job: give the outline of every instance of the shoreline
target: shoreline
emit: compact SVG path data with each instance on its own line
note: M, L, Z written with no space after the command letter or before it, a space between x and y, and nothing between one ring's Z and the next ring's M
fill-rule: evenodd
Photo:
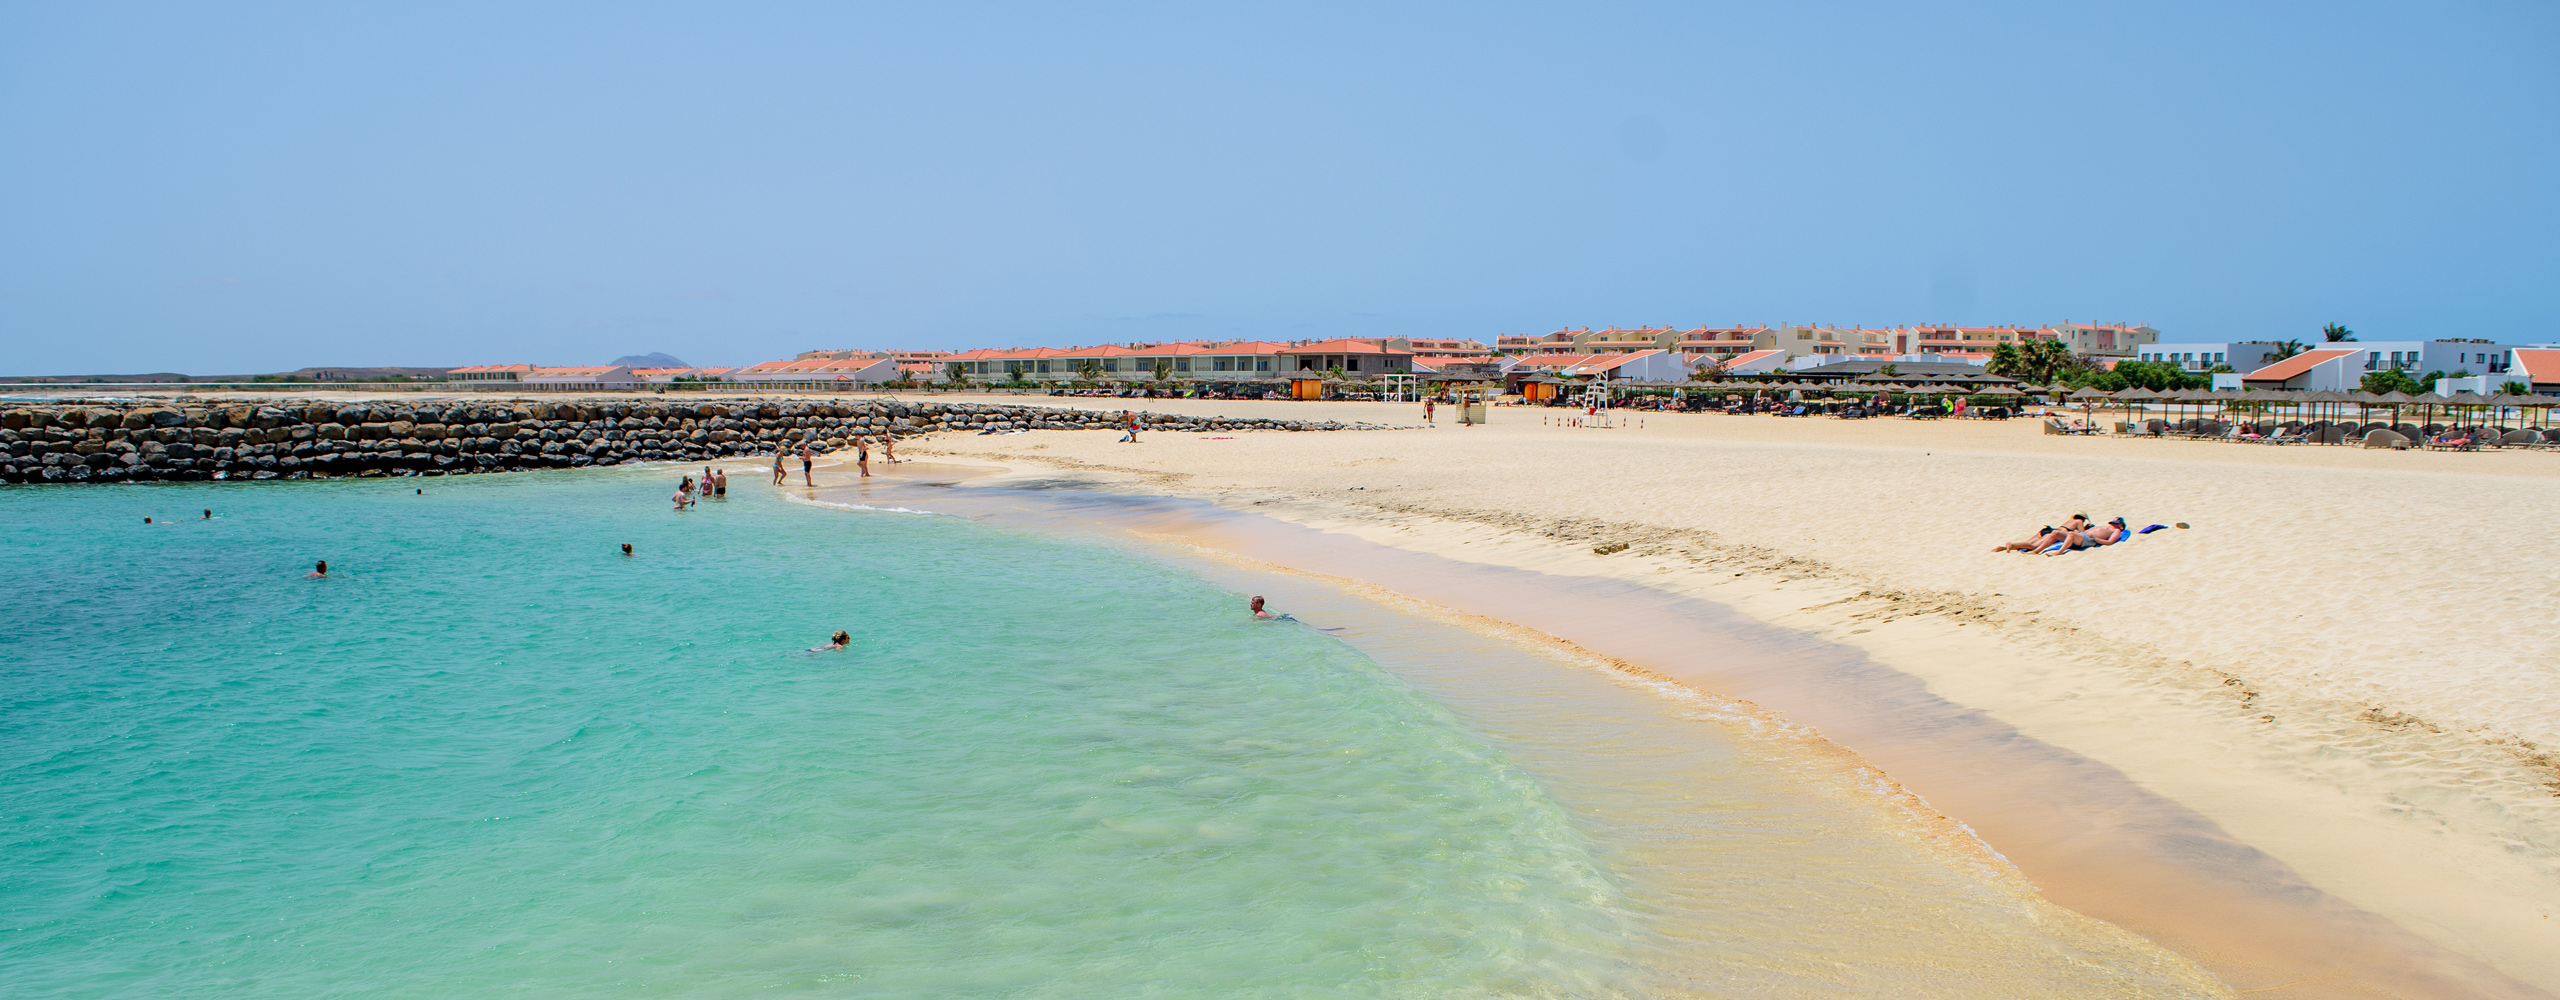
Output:
M2526 981L2553 982L2541 930L2548 927L2547 866L2516 857L2454 803L2431 803L2438 816L2370 816L2391 790L2366 779L2393 755L2458 755L2465 766L2495 765L2496 745L2461 732L2367 719L2225 674L2155 659L2146 670L2128 669L2137 656L2098 655L2057 645L2078 635L1957 594L1881 592L1843 580L1818 563L1777 552L1718 553L1711 579L1698 552L1677 552L1659 530L1594 518L1573 531L1537 533L1415 505L1384 510L1375 496L1355 506L1308 496L1301 490L1194 484L1161 469L1027 454L938 439L910 447L1010 467L1010 478L1072 482L1091 488L1186 497L1394 549L1569 578L1611 580L1726 607L1756 622L1856 650L1949 702L1989 716L2026 737L2118 772L2134 787L2193 812L2234 845L2261 852L2298 884L2256 888L2321 893L2453 954L2469 955ZM2207 935L2177 932L2136 912L2175 904L2067 874L2071 843L2023 844L2058 832L2014 816L1974 825L2063 905L2128 925L2199 960L2218 947ZM1732 689L1752 680L1643 664L1718 695L1758 701L1863 753L1881 737L1838 718L1809 724L1809 706ZM2371 745L2348 744L2330 732L2268 740L2266 716L2321 720L2325 709L2366 730ZM1924 779L1917 790L1964 822L2003 809L1998 795L1943 794ZM2507 792L2531 794L2538 763L2528 751L2508 753ZM1879 754L1878 767L1908 784L1928 747ZM1614 556L1589 555L1593 539L1634 535L1637 549ZM1567 627L1540 630L1610 653ZM2107 719L2091 719L2085 702L2103 700ZM2286 995L2315 995L2317 985L2297 985Z

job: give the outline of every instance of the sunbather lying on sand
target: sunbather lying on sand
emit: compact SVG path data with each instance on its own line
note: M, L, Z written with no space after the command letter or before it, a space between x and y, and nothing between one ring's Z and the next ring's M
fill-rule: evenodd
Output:
M2021 551L2041 551L2061 541L2064 535L2086 529L2089 523L2085 515L2076 514L2065 520L2060 527L2048 526L2040 530L2027 540L2009 543L1995 547L1994 552Z
M2073 550L2098 547L2115 544L2131 536L2123 518L2119 516L2103 524L2083 530L2064 532L2061 540L2042 551L2047 555L2056 555Z

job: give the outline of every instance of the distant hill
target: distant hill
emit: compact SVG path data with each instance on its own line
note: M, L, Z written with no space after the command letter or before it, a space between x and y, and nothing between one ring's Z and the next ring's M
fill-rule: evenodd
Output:
M256 374L190 375L169 372L132 374L103 374L0 377L0 383L19 384L244 382L310 382L440 380L448 369L419 367L310 367L291 372Z
M694 367L684 361L661 352L653 352L648 354L623 356L612 361L610 365L636 368L683 368Z

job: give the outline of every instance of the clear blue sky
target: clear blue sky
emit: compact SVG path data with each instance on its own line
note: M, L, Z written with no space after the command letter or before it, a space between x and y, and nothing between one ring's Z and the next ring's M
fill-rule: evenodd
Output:
M2176 339L2308 337L2333 320L2367 335L2560 339L2560 8L2550 4L1493 5L1276 5L730 4L18 4L0 5L0 373L272 370L318 364L582 363L657 349L700 364L755 362L812 348L951 347L1198 337L1467 336L1620 324L2148 321Z

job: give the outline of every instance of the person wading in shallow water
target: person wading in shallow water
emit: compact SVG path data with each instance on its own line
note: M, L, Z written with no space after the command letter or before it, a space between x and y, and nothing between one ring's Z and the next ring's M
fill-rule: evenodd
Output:
M810 439L804 438L800 448L799 456L803 468L804 486L815 486L811 478L812 452Z
M778 445L775 455L772 469L773 485L785 485L787 481L787 474L785 460L786 447Z
M871 474L868 467L870 458L867 440L858 436L855 441L857 450L857 465L860 478L869 478Z

